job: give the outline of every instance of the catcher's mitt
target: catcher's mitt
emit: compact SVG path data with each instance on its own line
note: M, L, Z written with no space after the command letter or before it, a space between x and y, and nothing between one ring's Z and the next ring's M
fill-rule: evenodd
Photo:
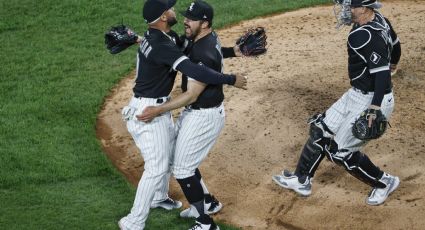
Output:
M250 29L236 41L236 45L238 45L241 52L244 56L257 56L266 53L267 49L266 47L267 43L267 38L266 33L264 27L259 27L255 28Z
M361 140L367 140L376 139L382 136L383 134L386 130L388 123L386 117L382 114L381 110L370 109L366 109L354 123L352 128L352 132L355 137ZM372 122L372 123L371 127L368 127L368 121L370 116L375 116L375 118Z
M110 30L105 33L105 43L107 48L110 52L112 54L116 54L126 49L137 42L138 36L138 35L125 25L120 25L116 26L112 26Z

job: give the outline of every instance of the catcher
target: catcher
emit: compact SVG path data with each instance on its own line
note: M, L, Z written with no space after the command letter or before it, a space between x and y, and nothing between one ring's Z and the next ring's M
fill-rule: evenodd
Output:
M384 172L373 163L365 153L361 152L361 148L368 140L377 139L383 134L387 126L387 122L394 108L394 99L392 90L390 66L396 66L400 58L401 52L400 42L389 21L376 10L382 6L375 0L337 0L335 9L341 9L335 13L338 23L337 27L354 24L348 38L348 66L351 88L323 114L318 114L309 119L310 129L310 136L302 151L295 172L284 171L279 175L273 176L273 180L279 185L285 188L290 189L304 196L309 196L311 192L312 179L318 166L325 156L333 162L342 166L352 175L372 187L372 189L365 202L370 205L378 205L383 203L387 198L399 185L399 178Z

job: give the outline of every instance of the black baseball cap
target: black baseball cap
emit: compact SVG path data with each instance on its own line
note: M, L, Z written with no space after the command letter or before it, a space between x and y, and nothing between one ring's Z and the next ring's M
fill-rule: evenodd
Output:
M197 0L193 2L192 2L186 11L181 12L182 15L187 18L191 20L196 21L202 20L212 22L213 16L214 14L212 6L207 3L207 2L201 0Z
M146 23L151 23L157 20L163 13L171 8L175 5L177 0L148 0L144 3L143 12L143 17Z

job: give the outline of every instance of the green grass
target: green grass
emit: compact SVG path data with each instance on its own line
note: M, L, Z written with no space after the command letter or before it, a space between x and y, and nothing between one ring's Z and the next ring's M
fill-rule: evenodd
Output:
M96 117L104 98L115 84L135 67L135 46L119 55L111 55L105 50L103 42L103 33L112 25L123 21L141 34L146 28L141 17L142 1L132 1L66 0L62 1L44 0L24 0L20 1L0 1L0 40L1 46L0 98L0 229L117 229L116 222L131 209L135 191L115 169L102 152L98 141L95 136L95 127ZM215 29L245 19L273 13L291 10L311 5L329 3L329 0L209 0L215 8ZM166 212L154 210L150 216L147 229L186 229L191 222L177 218L178 212ZM184 10L190 1L181 0L176 7L177 11ZM183 26L179 25L175 29L181 33ZM183 17L179 16L180 23ZM230 227L222 229L235 229Z

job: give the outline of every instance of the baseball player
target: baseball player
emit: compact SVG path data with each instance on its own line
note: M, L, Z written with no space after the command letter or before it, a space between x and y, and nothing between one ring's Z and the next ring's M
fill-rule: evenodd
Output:
M361 149L365 142L355 138L352 132L352 125L361 112L367 109L379 110L389 119L394 107L394 100L391 81L390 66L396 66L400 58L401 52L400 43L389 21L382 14L377 11L382 5L375 0L336 0L336 10L339 6L340 11L335 13L338 22L337 27L354 24L348 36L348 73L352 87L335 103L323 114L317 114L310 119L310 136L301 153L295 172L284 170L282 174L273 176L273 180L279 185L285 188L290 189L304 196L310 196L312 179L317 168L325 155L333 162L343 166L351 174L373 188L365 202L370 205L378 205L383 203L387 198L399 185L399 178L382 171L369 158ZM369 119L369 126L375 117L371 115Z
M184 93L161 105L157 106L147 107L138 118L143 121L148 122L155 116L186 105L177 122L177 136L173 166L173 172L191 206L179 214L183 217L196 217L196 223L191 229L195 230L220 229L208 214L217 213L223 205L209 194L208 190L203 181L198 167L205 158L217 139L224 125L225 115L223 103L224 96L222 85L205 84L194 79L189 75L183 75L182 88ZM213 9L209 4L200 0L191 3L184 13L185 36L193 40L193 44L188 51L188 57L194 62L210 67L220 73L223 69L223 52L229 57L241 56L236 48L222 48L218 37L212 29Z
M143 38L139 39L140 46L138 50L136 83L133 89L134 96L123 110L123 117L127 122L127 128L141 152L145 162L143 175L139 182L133 206L130 213L118 222L119 227L124 230L144 229L145 224L155 192L162 188L163 181L169 181L165 178L169 175L170 158L173 152L175 137L174 124L170 113L165 113L155 118L152 122L148 123L137 120L136 115L142 112L146 106L159 105L167 101L175 79L177 70L207 84L229 84L240 88L245 87L246 79L239 75L230 75L217 72L204 66L192 63L177 47L172 37L167 34L171 31L171 26L177 23L173 7L177 0L148 0L144 3L143 16L149 27ZM178 204L173 207L182 206Z

